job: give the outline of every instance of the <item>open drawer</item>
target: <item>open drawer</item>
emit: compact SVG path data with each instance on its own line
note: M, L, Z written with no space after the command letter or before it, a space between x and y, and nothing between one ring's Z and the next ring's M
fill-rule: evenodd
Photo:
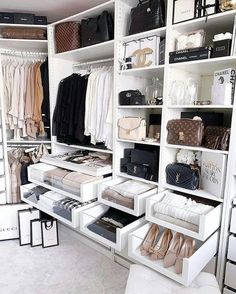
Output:
M235 292L225 287L223 291L223 294L235 294L236 292L235 290Z
M106 199L104 199L104 191L108 189L113 186L123 183L127 181L134 181L126 178L121 177L114 179L105 181L102 183L98 185L98 201L102 203L123 211L130 214L137 216L139 216L145 213L146 198L158 192L154 185L145 184L143 185L151 186L149 190L141 194L129 193L131 197L119 197L119 199L113 198L111 199L106 196L105 195ZM128 204L125 202L129 200ZM120 198L124 198L122 199L120 201Z
M37 163L39 164L30 165L28 168L28 177L29 181L36 184L64 195L73 199L77 200L81 202L84 202L97 198L97 185L105 180L101 177L95 177L95 181L87 183L83 183L80 185L80 189L74 189L72 190L69 186L62 183L53 182L53 183L48 182L44 175L46 171L47 172L50 171L56 168L55 166L49 165L42 163Z
M82 211L86 209L94 206L98 202L94 202L76 209L73 209L71 213L71 217L72 218L68 219L54 212L53 211L53 210L45 206L38 204L35 200L35 202L30 200L25 196L28 195L29 195L30 191L38 185L32 184L28 184L26 185L21 186L21 197L22 201L23 201L40 210L50 215L67 225L71 227L75 228L79 227L79 216Z
M183 222L175 223L176 219L167 217L162 219L155 216L155 212L154 208L155 204L159 202L163 199L165 195L167 190L166 190L147 199L146 206L146 220L160 225L178 232L183 233L183 234L199 240L204 241L218 229L220 225L221 217L222 204L214 201L210 201L209 204L215 207L215 208L206 214L200 216L199 221L199 226L194 226L196 225L190 227L187 222ZM198 197L192 197L190 198L196 200ZM199 198L199 199L201 203L202 198ZM187 225L184 227L180 224Z
M143 264L168 277L188 287L191 283L202 270L214 256L217 252L218 242L218 232L211 236L205 243L197 241L196 246L197 249L193 255L189 258L183 258L183 269L181 274L176 274L173 266L168 268L164 268L163 264L163 260L152 261L148 256L142 256L140 253L140 247L152 223L147 223L141 227L133 232L129 234L128 251L130 257L138 262ZM164 228L160 227L160 235Z
M226 265L225 280L225 284L229 287L235 289L236 289L236 265L230 262L227 262Z
M113 242L102 236L88 229L88 226L93 223L101 217L104 213L108 211L109 208L110 207L102 204L99 204L83 211L80 216L80 230L86 235L93 239L105 245L113 248L118 251L122 251L127 245L128 239L128 234L132 231L141 226L144 222L144 218L141 218L129 224L122 228L117 228L116 231L116 242Z
M232 234L229 238L228 253L227 258L232 261L235 262L236 262L236 237L233 235Z

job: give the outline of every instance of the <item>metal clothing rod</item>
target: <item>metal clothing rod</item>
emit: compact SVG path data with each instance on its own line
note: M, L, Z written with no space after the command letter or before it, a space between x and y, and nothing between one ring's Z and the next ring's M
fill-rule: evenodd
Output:
M19 51L7 49L1 49L0 52L0 54L9 55L13 55L17 56L15 55L24 56L46 56L49 54L44 52L40 52L24 51Z
M80 63L73 64L73 67L80 67L84 66L97 64L101 63L112 62L114 61L114 58L106 58L108 59L97 60L88 62Z

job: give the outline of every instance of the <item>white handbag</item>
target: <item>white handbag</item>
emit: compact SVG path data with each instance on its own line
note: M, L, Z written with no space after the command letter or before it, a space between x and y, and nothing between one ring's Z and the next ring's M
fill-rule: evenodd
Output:
M125 117L118 120L118 137L121 139L133 140L140 141L146 138L146 120L140 117Z

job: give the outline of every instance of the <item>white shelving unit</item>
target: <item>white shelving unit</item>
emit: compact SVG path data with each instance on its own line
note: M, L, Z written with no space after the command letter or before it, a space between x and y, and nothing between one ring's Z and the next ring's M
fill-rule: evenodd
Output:
M167 131L166 127L168 120L179 118L182 111L210 111L223 112L226 118L226 122L231 128L231 134L236 134L236 105L183 105L172 105L170 94L171 82L176 79L184 81L189 77L197 79L204 87L200 98L208 97L211 91L212 77L214 71L236 66L236 57L233 56L173 64L169 64L169 52L174 51L174 39L178 34L205 28L208 33L207 42L216 33L233 29L235 11L230 11L209 16L205 25L205 17L173 25L172 24L173 0L167 0L167 16L166 27L128 36L128 25L130 17L130 10L138 4L138 0L112 0L88 10L47 26L48 36L51 120L56 103L58 86L61 80L74 72L76 63L90 62L105 58L114 58L114 72L113 141L114 151L101 149L94 146L70 145L58 142L55 137L52 137L52 154L81 149L113 154L113 177L116 182L121 177L126 180L130 179L154 185L153 194L160 193L167 189L206 199L212 200L216 202L214 213L203 220L201 232L193 233L182 230L185 234L197 239L197 250L191 258L184 260L183 273L177 276L172 269L164 269L162 262L153 262L140 254L139 247L150 225L139 221L126 227L118 232L118 239L116 243L112 243L106 239L95 234L87 229L87 225L96 219L108 209L108 205L137 216L144 212L144 205L145 199L137 198L134 210L130 210L110 202L99 199L103 203L84 211L80 214L80 228L76 228L90 238L112 249L112 257L118 253L113 250L120 251L126 247L129 234L129 256L119 251L119 257L130 258L147 266L187 286L218 252L217 277L221 287L224 283L224 275L227 258L227 250L228 230L230 219L230 210L232 206L232 200L235 195L236 181L235 175L236 165L236 157L235 153L236 141L232 135L230 144L229 151L210 150L203 147L195 147L166 144ZM175 160L176 152L180 149L187 149L197 151L228 155L228 164L225 189L223 198L218 198L202 189L192 191L168 185L165 178L165 167ZM78 21L101 14L104 10L114 12L115 24L115 36L114 40L91 46L57 54L55 48L55 25L68 21ZM149 37L155 35L166 38L166 45L165 64L142 68L136 68L128 70L120 70L119 61L123 56L122 43ZM157 182L150 181L125 174L120 171L120 160L123 156L124 149L134 147L136 143L156 147L159 151L159 177ZM119 118L126 116L141 116L148 120L149 114L162 114L160 143L139 142L132 140L123 140L118 138L117 122ZM158 76L164 85L163 96L163 105L123 106L118 104L118 95L120 91L131 89L137 89L143 92L153 76ZM0 46L11 46L21 49L27 46L32 49L39 48L43 51L48 42L20 41L4 40L0 39ZM176 231L180 229L165 223L160 223ZM151 213L147 213L146 219L155 222ZM208 220L211 225L209 230L203 227ZM71 223L57 218L72 228ZM217 216L217 224L213 218L215 212ZM230 293L230 290L226 289L225 293ZM46 211L41 206L37 208ZM222 220L218 224L218 218ZM46 212L53 215L50 211ZM30 204L36 207L34 203Z

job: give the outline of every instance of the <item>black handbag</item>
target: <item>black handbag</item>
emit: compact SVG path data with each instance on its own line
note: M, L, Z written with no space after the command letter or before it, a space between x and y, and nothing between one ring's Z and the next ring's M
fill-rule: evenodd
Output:
M148 172L148 166L146 165L132 163L128 163L127 166L127 174L130 175L138 177L145 179L146 179Z
M112 40L114 37L114 24L113 19L111 14L106 11L103 11L102 14L97 17L93 18L83 19L81 22L81 43L82 47L88 46L107 41Z
M199 188L200 172L199 168L190 166L191 165L180 163L174 163L172 164L168 164L166 167L166 180L167 184L173 185L179 187L191 190L195 190Z
M165 1L163 0L147 0L143 1L139 0L139 3L137 7L131 9L131 22L129 32L129 34L134 34L153 29L165 26Z
M145 105L145 96L138 90L126 90L128 91L123 91L119 93L119 101L120 105Z

